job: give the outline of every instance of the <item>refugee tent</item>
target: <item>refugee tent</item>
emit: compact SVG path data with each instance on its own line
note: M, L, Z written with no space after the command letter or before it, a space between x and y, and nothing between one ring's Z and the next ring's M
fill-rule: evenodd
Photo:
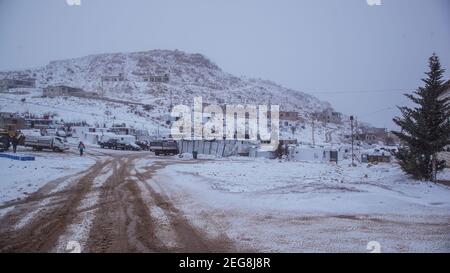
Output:
M306 161L315 162L322 162L339 161L343 159L343 153L335 149L327 147L322 147L300 146L294 146L294 148L289 149L289 158L292 160Z

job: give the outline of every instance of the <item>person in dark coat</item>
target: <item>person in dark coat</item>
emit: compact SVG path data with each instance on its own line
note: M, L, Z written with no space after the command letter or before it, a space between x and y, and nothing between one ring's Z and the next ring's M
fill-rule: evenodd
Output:
M80 156L83 156L83 154L85 147L84 143L80 141L79 145L78 146L80 152Z
M15 136L11 138L11 142L13 149L13 153L16 153L18 142L18 138Z

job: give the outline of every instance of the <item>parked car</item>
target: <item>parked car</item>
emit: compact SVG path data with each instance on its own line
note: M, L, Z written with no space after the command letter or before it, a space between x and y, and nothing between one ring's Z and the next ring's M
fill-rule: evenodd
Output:
M117 145L117 141L119 140L116 139L110 139L106 141L99 141L98 144L99 144L101 148L116 149Z
M150 148L150 144L149 142L145 140L140 140L142 141L136 141L136 144L143 150L149 150Z
M115 149L126 150L127 144L127 143L120 141L117 139L109 139L108 141L104 142L99 142L99 144L101 147L102 148Z
M137 145L137 144L129 142L123 141L116 139L109 139L108 141L104 142L98 142L101 148L115 149L123 150L127 150L138 151L142 149Z
M68 136L64 130L65 129L59 128L57 129L46 129L45 131L45 135L51 136L66 137Z
M179 152L178 146L176 141L170 140L161 140L159 141L154 141L150 142L150 151L154 152L156 156L157 155L163 154L166 155L171 155L178 154Z
M26 138L25 136L24 146L27 147L31 147L35 150L39 151L45 149L50 149L56 152L62 152L69 149L69 147L66 140L60 137L52 136L27 136Z
M140 151L141 149L142 148L135 143L126 143L125 145L125 149L127 150L136 151Z

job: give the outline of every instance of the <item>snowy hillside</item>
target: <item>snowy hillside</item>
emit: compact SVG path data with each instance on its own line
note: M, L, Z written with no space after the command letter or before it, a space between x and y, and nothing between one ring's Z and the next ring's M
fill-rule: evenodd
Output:
M302 118L308 119L310 113L330 107L329 103L320 100L308 94L285 88L270 81L237 77L223 71L215 64L202 55L185 53L180 51L158 50L141 52L92 55L80 58L50 62L46 67L18 71L0 72L0 78L13 78L17 79L36 78L36 89L11 90L14 94L2 94L0 101L0 111L24 112L29 111L34 113L55 112L64 120L85 120L91 123L100 123L117 121L141 127L153 127L164 122L164 117L169 108L171 99L173 103L191 105L194 97L201 96L204 102L213 103L223 102L229 104L277 104L285 111L297 111ZM145 109L140 106L127 107L123 104L91 99L73 98L40 98L42 89L48 85L58 85L60 84L81 88L86 91L101 94L103 89L104 97L148 104L151 108ZM151 75L159 75L169 74L170 82L164 83L144 82L143 77ZM102 77L117 76L121 74L125 77L124 81L101 81Z

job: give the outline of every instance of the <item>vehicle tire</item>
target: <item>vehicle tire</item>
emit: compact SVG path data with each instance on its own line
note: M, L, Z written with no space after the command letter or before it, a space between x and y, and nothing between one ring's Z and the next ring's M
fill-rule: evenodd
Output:
M158 156L159 156L159 152L156 152L155 150L155 155Z
M55 152L61 152L61 151L58 147L54 147L53 150Z

